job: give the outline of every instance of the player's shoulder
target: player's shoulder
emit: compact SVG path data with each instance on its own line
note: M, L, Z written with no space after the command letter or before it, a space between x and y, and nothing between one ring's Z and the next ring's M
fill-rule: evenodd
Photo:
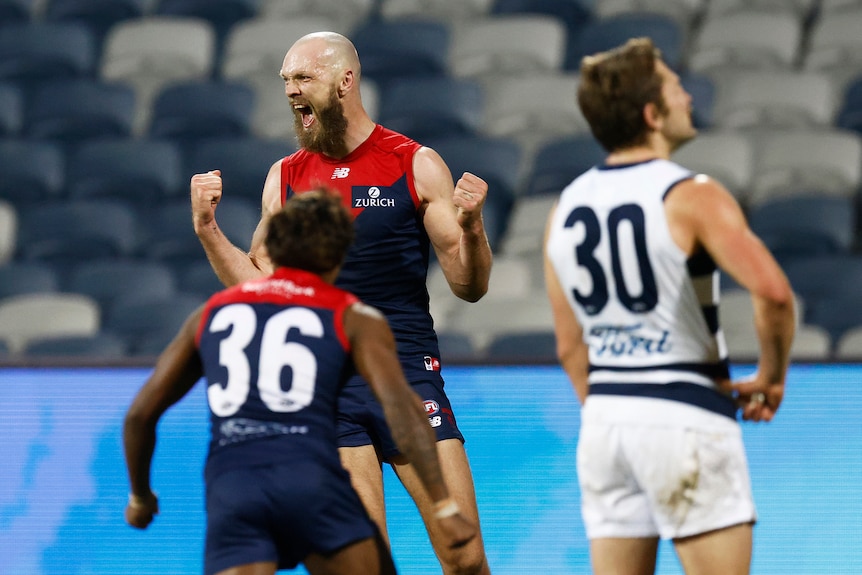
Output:
M390 129L378 124L378 133L374 143L376 148L382 151L390 153L411 154L423 146L417 142L403 134Z

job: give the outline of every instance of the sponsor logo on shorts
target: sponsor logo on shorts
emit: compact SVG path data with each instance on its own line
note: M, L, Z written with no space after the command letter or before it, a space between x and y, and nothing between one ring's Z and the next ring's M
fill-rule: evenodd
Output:
M377 186L366 187L360 186L354 186L352 189L352 208L364 208L377 207L390 208L395 206L395 199L383 196L381 188Z
M426 371L440 371L440 359L425 355L424 358L424 365Z
M439 412L439 405L436 401L432 400L425 400L424 405L425 411L428 416L433 415Z

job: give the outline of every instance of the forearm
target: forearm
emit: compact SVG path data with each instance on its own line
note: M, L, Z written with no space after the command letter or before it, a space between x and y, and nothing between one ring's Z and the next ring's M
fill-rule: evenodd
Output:
M232 244L220 229L215 220L209 224L195 230L213 270L224 285L229 287L248 280L267 275L273 270L268 269L268 262L253 257Z
M436 445L436 436L433 429L429 424L420 399L410 392L411 397L400 400L384 401L383 406L393 438L400 451L408 460L415 470L432 501L441 501L449 495L441 470Z
M487 293L493 257L484 227L480 225L475 229L466 230L462 232L458 246L458 252L452 256L450 267L449 282L451 290L459 298L469 302L476 302Z
M573 343L564 341L558 348L558 356L562 367L569 379L574 389L581 406L585 403L588 393L588 374L589 370L588 351L586 346L577 342Z
M785 298L773 299L754 297L754 320L760 346L760 354L758 364L758 372L772 382L784 382L790 359L790 351L795 331L795 304L792 295Z
M156 434L155 425L148 424L137 420L134 415L129 415L125 418L123 437L125 457L129 480L131 493L136 496L144 498L149 496L152 492L150 481L150 474L151 464L156 442Z

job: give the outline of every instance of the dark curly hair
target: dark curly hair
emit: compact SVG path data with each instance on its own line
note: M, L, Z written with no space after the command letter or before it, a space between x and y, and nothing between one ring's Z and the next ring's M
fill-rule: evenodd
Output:
M353 217L338 195L322 187L311 191L295 195L286 201L282 209L270 218L265 245L270 258L276 266L296 268L318 274L329 272L341 265L354 238Z
M642 113L647 103L654 103L663 114L667 111L662 95L662 79L655 67L662 55L649 38L635 38L620 46L611 50L584 57L581 62L578 92L578 102L595 138L610 152L646 143L648 129Z

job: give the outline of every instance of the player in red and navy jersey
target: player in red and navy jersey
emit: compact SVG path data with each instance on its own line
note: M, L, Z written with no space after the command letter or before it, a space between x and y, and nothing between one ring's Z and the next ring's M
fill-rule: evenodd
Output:
M131 490L125 518L134 527L146 528L159 508L150 485L150 465L155 444L155 428L162 414L189 391L202 375L206 377L212 436L205 470L207 521L205 574L263 575L304 562L310 573L377 574L396 572L388 548L351 485L349 476L340 463L336 440L337 396L348 374L355 369L365 377L383 409L399 448L413 465L428 498L434 502L433 523L448 548L460 548L479 535L476 523L462 516L456 502L450 498L436 454L434 433L428 425L423 404L401 372L392 333L381 313L332 284L353 236L351 216L336 195L316 190L293 199L269 219L265 247L276 268L272 275L242 283L219 293L188 318L178 335L161 356L153 373L134 401L125 419L124 440Z
M376 124L364 109L360 93L360 62L352 42L337 33L321 32L302 37L287 51L281 71L301 150L273 164L264 183L261 222L253 237L249 254L235 248L219 229L214 212L223 192L220 171L194 175L190 184L194 228L218 276L226 286L269 273L273 267L262 247L266 221L288 197L322 184L335 188L355 215L356 237L336 283L382 311L392 326L405 375L427 406L430 423L437 433L437 448L449 487L459 505L472 520L479 522L471 471L452 409L443 389L438 349L425 281L431 247L454 294L465 301L477 301L487 292L492 256L481 215L488 184L467 172L455 183L447 166L437 152ZM358 376L347 385L339 401L339 441L341 458L368 512L386 536L382 462L391 464L416 503L445 574L490 574L481 536L459 550L446 549L432 520L432 504L424 495L414 471L397 450L368 388Z

